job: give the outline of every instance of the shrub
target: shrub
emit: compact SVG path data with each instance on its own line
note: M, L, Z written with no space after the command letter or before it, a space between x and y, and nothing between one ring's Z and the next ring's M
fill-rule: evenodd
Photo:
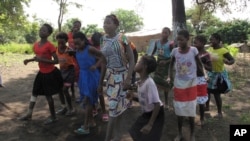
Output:
M33 53L32 46L31 44L24 44L10 43L11 44L6 44L0 45L0 52L7 53L14 53L25 54L29 54Z

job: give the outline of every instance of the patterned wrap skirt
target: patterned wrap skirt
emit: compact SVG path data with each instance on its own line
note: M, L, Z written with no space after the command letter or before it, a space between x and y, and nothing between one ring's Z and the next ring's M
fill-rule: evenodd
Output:
M218 92L220 88L217 86L217 82L220 78L221 81L222 79L225 80L227 86L227 90L224 90L226 91L222 93L227 93L232 90L232 85L230 80L229 79L228 72L225 70L221 71L223 72L208 72L209 81L208 84L208 88L209 92L215 94L220 93L222 92Z
M170 58L168 59L159 59L159 57L157 62L158 64L156 70L153 77L154 82L158 85L166 88L171 88L173 84L170 83L170 85L166 80L168 75L168 71L170 63ZM159 62L162 61L169 61L164 65L160 65Z
M126 78L127 74L127 69L123 68L119 68L113 69L108 68L107 71L107 92L109 108L109 116L114 117L116 117L123 113L128 107L130 104L129 100L127 99L126 98L126 90L123 90L123 82Z
M63 86L63 79L61 73L59 69L55 67L55 68L52 72L48 73L42 73L39 71L34 81L32 94L35 96L41 95L50 96L56 94L58 94L61 90Z
M204 104L206 103L208 99L207 88L207 81L204 76L200 76L202 77L197 77L197 104Z

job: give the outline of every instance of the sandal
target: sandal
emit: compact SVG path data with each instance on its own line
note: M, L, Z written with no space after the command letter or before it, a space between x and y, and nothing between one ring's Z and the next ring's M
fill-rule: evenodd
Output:
M57 120L57 118L48 118L45 122L44 120L44 125L48 125L56 122Z
M18 120L24 121L31 120L32 119L32 115L31 114L27 114L23 116L18 118Z
M106 122L110 119L109 118L108 114L103 114L102 117L102 121Z
M56 113L58 115L63 115L67 112L67 108L63 108L59 109Z
M97 116L98 114L97 110L93 110L92 113L93 117Z
M90 133L89 129L84 129L84 127L82 125L81 127L73 131L77 134L82 135L86 135Z
M73 108L72 110L68 110L65 115L68 116L72 116L75 112L75 110Z

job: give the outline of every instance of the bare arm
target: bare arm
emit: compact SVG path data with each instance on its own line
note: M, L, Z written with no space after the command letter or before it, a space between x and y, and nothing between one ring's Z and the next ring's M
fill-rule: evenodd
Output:
M235 60L234 59L230 53L227 53L223 55L225 57L224 62L225 64L230 65L234 64Z
M52 60L38 56L36 56L34 57L34 61L46 63L51 64L58 64L59 63L58 58L56 54L56 52L52 53L53 60L52 58Z
M130 85L131 81L132 75L134 68L135 65L133 52L130 46L128 45L124 46L126 47L126 51L129 62L128 74L125 80L125 84L124 89L128 89Z
M151 116L149 121L140 131L145 134L148 134L151 130L154 123L159 113L160 109L160 103L154 103L154 108Z
M199 71L203 73L203 75L205 75L204 68L203 70L203 65L199 57L199 55L196 55L195 57L197 68Z
M96 59L97 60L95 66L94 64L95 69L97 66L101 66L101 74L99 82L100 87L101 86L103 85L103 81L105 76L106 70L106 66L107 62L105 57L102 53L102 52L93 47L90 47L89 49L89 53L93 55Z
M173 69L175 61L176 60L174 56L172 56L171 59L168 72L168 77L167 80L169 84L172 80L173 78Z

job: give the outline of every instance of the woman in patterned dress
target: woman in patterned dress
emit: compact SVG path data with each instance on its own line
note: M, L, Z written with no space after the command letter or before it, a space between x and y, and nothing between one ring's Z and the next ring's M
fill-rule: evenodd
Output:
M112 15L107 15L104 21L104 25L103 25L106 35L103 36L101 43L101 50L106 58L107 62L107 92L109 108L109 119L106 136L105 141L110 141L113 137L113 140L120 140L121 136L121 127L122 113L127 109L129 105L129 101L126 97L126 90L130 87L133 69L134 69L134 58L132 50L129 45L126 36L121 34L117 33L117 30L119 25L119 21L115 15L111 14Z

